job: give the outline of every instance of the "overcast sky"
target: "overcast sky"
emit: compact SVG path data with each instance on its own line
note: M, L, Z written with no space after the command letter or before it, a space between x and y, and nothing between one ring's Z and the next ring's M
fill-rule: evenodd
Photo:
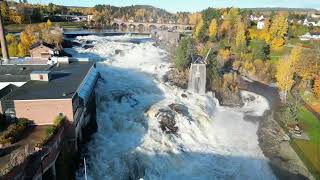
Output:
M165 9L172 12L181 11L197 11L202 10L208 7L231 7L231 6L243 8L244 7L250 8L255 7L278 7L301 8L311 8L320 9L320 0L28 0L28 2L33 3L44 3L46 4L51 2L55 4L65 5L70 6L93 6L97 4L109 4L117 6L140 5L152 5L161 8Z

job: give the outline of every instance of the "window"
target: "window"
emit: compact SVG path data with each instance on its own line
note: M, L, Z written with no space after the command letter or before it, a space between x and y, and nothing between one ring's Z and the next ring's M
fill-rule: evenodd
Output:
M45 79L43 77L43 75L39 75L40 77L39 76L40 80L41 80Z

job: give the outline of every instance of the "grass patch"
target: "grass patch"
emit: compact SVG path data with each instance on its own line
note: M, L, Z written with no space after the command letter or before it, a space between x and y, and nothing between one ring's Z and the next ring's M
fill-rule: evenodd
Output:
M294 139L291 143L292 146L295 150L304 163L315 178L316 179L320 179L320 143L313 143L309 141Z
M299 110L298 118L299 122L303 125L304 131L306 131L310 138L310 141L314 143L319 143L320 145L320 121L308 110L304 107L300 107L300 112Z
M310 93L306 94L302 91L300 91L300 95L307 104L308 102L308 106L309 104L312 108L313 109L317 112L320 113L320 99L315 97L314 94Z

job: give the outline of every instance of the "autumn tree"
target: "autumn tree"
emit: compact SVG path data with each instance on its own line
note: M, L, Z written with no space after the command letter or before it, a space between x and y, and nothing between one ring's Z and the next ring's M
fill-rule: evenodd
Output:
M193 13L189 15L189 24L193 25L197 25L201 19L202 17L201 18L201 13Z
M243 52L246 48L246 36L245 27L242 21L241 22L241 18L239 18L237 19L236 28L236 33L235 42L236 48L239 52Z
M196 26L193 36L197 41L203 41L205 37L205 32L204 21L205 20L201 19L200 20Z
M290 60L291 59L282 59L277 63L276 70L277 70L276 73L275 78L276 76L277 84L278 88L283 92L285 101L286 103L287 95L287 94L291 89L294 83L293 74L294 76L294 71L292 63Z
M271 44L272 48L277 50L278 49L279 49L284 45L285 41L285 35L287 34L288 30L287 14L283 13L279 13L277 16L276 15L272 21L272 24L270 28Z
M318 75L315 79L313 87L314 95L315 93L316 97L320 98L320 75Z
M13 57L18 56L19 51L18 48L18 42L16 38L13 34L8 34L7 36L6 34L6 38L8 45L8 51L10 56Z
M46 23L46 26L49 30L52 26L52 23L50 19L48 19Z
M218 25L216 19L212 19L212 20L209 26L209 30L207 31L209 31L209 35L212 40L215 40L217 35L217 31Z

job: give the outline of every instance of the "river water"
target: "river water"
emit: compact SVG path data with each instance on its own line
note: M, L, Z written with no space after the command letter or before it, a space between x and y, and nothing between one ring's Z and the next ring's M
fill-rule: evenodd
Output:
M241 92L246 104L241 108L231 108L219 106L218 102L210 92L203 95L193 94L162 82L162 77L169 69L171 64L168 59L167 52L154 46L150 39L123 36L111 37L85 36L74 39L82 44L90 43L89 48L76 47L67 51L77 57L90 57L100 61L97 66L102 78L98 83L96 90L97 96L97 116L98 130L93 136L91 141L85 146L85 155L87 159L87 170L89 179L112 179L116 180L137 179L154 180L161 179L210 179L269 180L276 179L268 165L268 160L263 154L258 144L258 138L256 134L259 124L244 120L244 115L261 116L270 106L265 98L249 92ZM178 130L176 134L167 134L162 131L158 119L154 116L159 109L168 107L172 103L177 103L187 107L187 114L176 114L175 119ZM83 169L80 169L77 174L78 179L84 179Z

